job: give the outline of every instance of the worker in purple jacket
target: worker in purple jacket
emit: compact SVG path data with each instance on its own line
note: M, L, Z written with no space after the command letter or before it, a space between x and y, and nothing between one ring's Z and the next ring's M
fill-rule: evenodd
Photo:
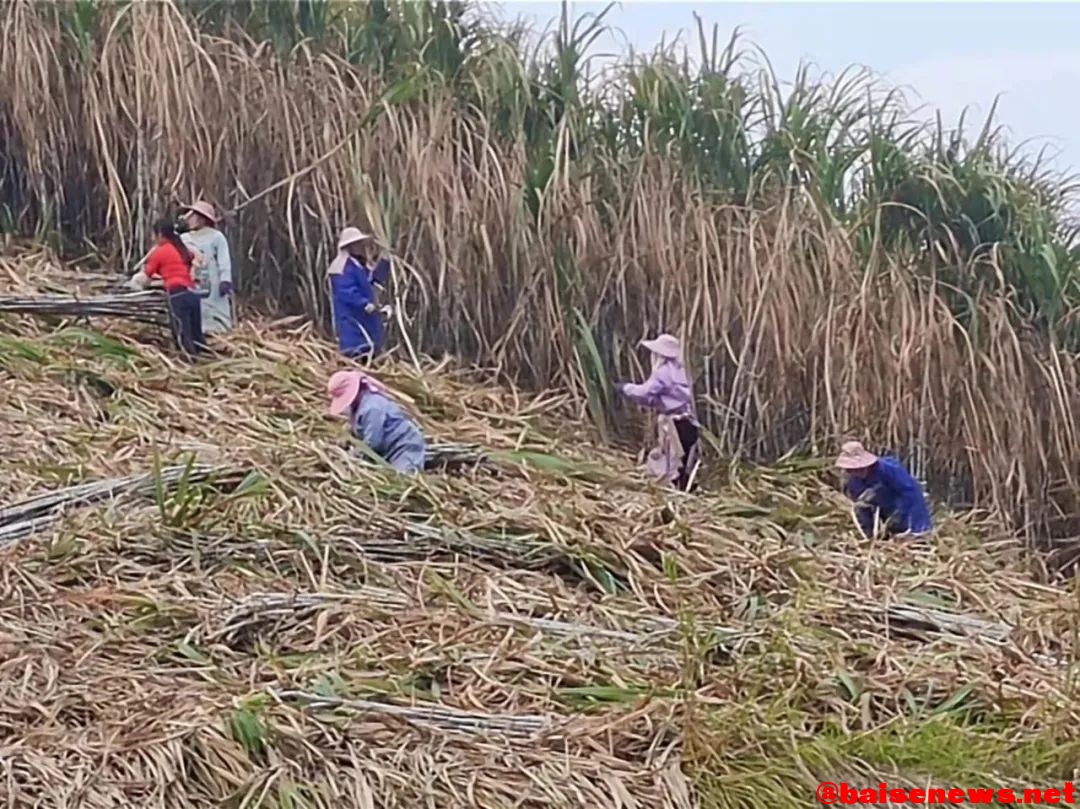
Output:
M928 534L932 529L932 521L926 497L922 487L895 457L879 457L869 452L856 440L844 444L835 465L846 473L845 492L854 503L854 514L861 530L869 539L875 535L875 525L880 525L886 538L907 534L912 535Z
M647 463L647 472L653 477L686 492L690 486L699 462L699 440L700 426L697 419L692 387L683 362L681 345L678 339L669 334L662 334L653 340L641 342L652 353L652 372L648 379L639 384L621 382L615 386L616 391L630 401L655 411L658 415L657 423L658 437L657 446L650 452Z

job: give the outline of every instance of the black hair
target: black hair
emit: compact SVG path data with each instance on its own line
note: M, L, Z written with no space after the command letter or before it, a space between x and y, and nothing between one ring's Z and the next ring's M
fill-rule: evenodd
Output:
M157 221L153 226L153 232L158 235L164 238L176 248L184 262L190 267L193 262L194 258L190 251L180 238L177 228L175 220L164 218Z

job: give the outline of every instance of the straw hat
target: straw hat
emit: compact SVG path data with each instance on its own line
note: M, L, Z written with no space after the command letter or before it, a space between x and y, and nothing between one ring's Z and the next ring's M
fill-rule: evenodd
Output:
M682 352L680 341L675 337L669 334L662 334L652 340L644 340L641 344L653 353L665 358L676 360L680 359Z
M866 450L859 441L849 441L842 446L841 451L835 462L836 467L845 470L858 470L871 467L879 460L877 456Z
M205 200L200 200L184 207L184 212L194 212L199 214L208 220L212 224L217 224L219 218L213 205Z
M346 227L340 234L337 246L339 250L344 249L350 245L373 238L370 234L366 234L354 227Z

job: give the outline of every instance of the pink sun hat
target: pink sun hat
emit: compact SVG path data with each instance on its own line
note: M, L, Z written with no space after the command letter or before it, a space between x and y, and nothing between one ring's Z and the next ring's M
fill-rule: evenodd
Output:
M681 359L682 349L680 341L672 335L664 333L651 340L643 340L641 344L653 353L665 358L676 360Z
M356 371L344 370L333 373L328 382L327 391L330 398L329 414L334 415L340 415L346 413L365 389L375 392L385 394L387 389L372 376Z
M361 391L363 375L356 371L338 371L330 377L327 387L327 391L330 398L329 413L333 415L341 415L348 411L357 399Z
M859 441L849 441L842 446L841 451L835 462L836 467L845 470L858 470L870 467L877 463L879 458L865 449Z

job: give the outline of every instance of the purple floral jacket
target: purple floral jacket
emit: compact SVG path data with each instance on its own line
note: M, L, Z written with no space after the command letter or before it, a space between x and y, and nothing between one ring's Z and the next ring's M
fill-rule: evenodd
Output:
M647 380L641 383L620 383L616 389L627 399L641 406L656 411L660 416L657 425L657 444L649 454L646 467L650 476L670 483L676 479L683 462L683 450L673 425L674 418L690 417L697 423L692 387L683 364L675 360L665 360L655 367ZM699 452L696 443L685 462L691 468L697 461Z

